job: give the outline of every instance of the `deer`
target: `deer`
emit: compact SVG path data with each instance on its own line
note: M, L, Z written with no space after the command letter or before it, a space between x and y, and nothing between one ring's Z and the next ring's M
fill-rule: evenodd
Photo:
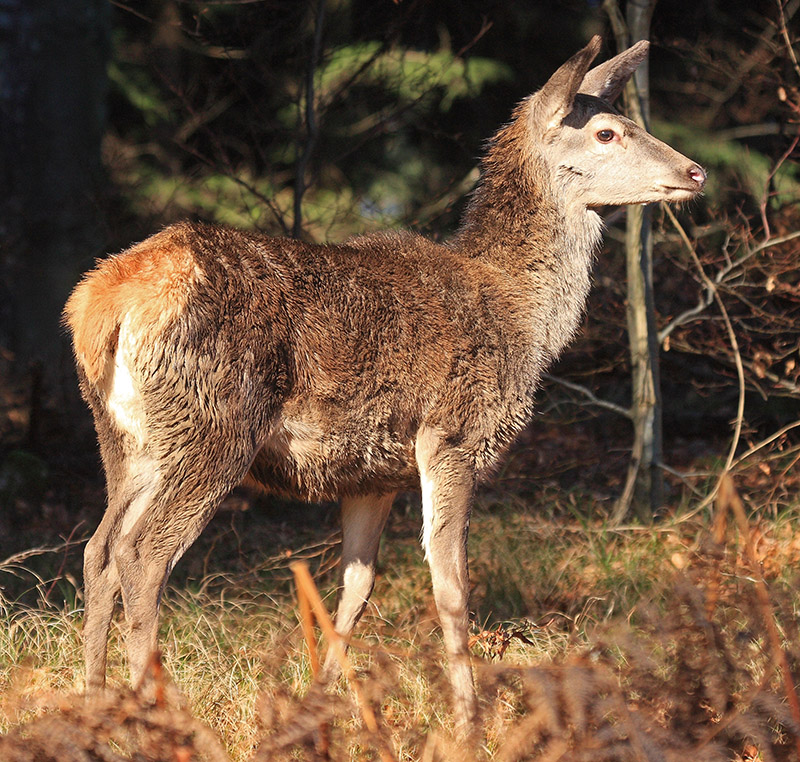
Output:
M476 717L477 702L468 650L468 530L475 491L531 419L541 376L575 335L583 315L603 226L598 206L690 201L703 190L705 170L623 116L611 105L649 50L645 40L591 69L602 43L597 35L513 110L511 120L493 136L481 164L481 175L454 236L441 244L413 232L391 231L360 235L338 243L321 244L193 222L175 223L121 253L103 259L77 284L65 307L65 322L72 337L81 392L93 415L107 487L107 507L84 555L85 612L83 629L87 696L104 689L106 678L107 638L116 600L121 595L126 623L126 648L132 682L140 681L157 646L158 608L171 571L206 526L229 491L243 482L295 500L340 502L342 541L335 629L348 640L373 591L379 539L398 491L421 490L423 547L440 622L457 726L469 727Z

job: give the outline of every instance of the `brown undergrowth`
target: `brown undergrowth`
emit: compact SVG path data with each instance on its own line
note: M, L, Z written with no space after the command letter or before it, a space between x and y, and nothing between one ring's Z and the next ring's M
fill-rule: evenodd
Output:
M445 715L409 710L414 701L437 702L448 690L439 646L433 643L422 648L376 647L357 642L343 663L345 678L335 690L325 689L316 681L274 683L255 702L251 751L233 757L253 761L307 759L516 761L583 760L741 760L779 761L800 758L800 715L794 685L800 662L800 648L791 587L769 579L772 564L763 564L765 533L749 528L738 493L725 481L712 525L693 547L671 559L677 570L669 594L661 604L641 605L624 616L601 624L571 647L533 663L525 658L533 624L522 621L475 632L476 673L482 713L469 744L458 746ZM145 684L135 691L116 689L93 701L19 692L16 708L13 689L3 698L4 712L23 718L0 741L2 762L115 762L125 760L148 762L229 761L233 758L218 734L194 717L183 697L155 661ZM409 695L406 672L411 662L425 681L425 700ZM301 606L301 622L310 634L312 611L324 632L330 627L322 606ZM274 665L297 657L297 633L292 643L271 658ZM299 584L300 600L315 596L313 585ZM314 653L317 642L309 634L307 643Z

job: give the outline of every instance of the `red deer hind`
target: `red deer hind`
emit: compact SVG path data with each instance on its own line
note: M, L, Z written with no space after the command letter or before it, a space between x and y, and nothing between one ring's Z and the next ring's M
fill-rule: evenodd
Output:
M594 206L691 200L705 186L704 170L622 116L610 105L648 51L645 41L590 70L602 42L596 37L514 110L512 121L497 132L482 163L482 177L454 239L441 245L409 232L383 232L325 246L201 224L179 223L100 263L77 285L66 306L83 394L94 416L107 481L108 509L84 553L86 690L95 692L105 685L107 635L116 597L121 593L127 624L127 647L132 681L139 681L156 646L159 601L171 570L207 524L228 491L245 480L274 493L312 501L338 499L341 504L342 543L341 584L335 625L348 637L372 593L379 537L397 491L421 487L424 547L449 661L456 719L467 726L475 715L475 696L467 650L468 608L467 532L474 490L530 419L540 377L574 335L584 308L602 225Z

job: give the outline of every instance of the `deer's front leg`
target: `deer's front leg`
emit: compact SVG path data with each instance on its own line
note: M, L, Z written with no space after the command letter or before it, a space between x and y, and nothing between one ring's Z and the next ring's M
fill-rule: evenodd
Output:
M366 606L374 585L376 562L381 534L395 496L394 492L384 495L346 496L341 501L342 547L340 567L340 588L335 623L336 632L347 641ZM329 681L335 679L341 671L335 649L329 648L323 671L325 679Z
M448 657L456 722L462 734L469 734L476 714L476 700L468 649L468 605L469 583L467 555L468 527L475 483L475 472L472 460L466 453L446 443L436 430L424 428L419 431L416 443L416 457L421 479L423 519L422 541L431 572L434 596L442 628L444 641Z

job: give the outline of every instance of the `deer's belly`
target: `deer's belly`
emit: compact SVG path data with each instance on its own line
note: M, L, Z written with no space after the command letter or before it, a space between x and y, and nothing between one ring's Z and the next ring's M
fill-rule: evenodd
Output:
M384 421L373 420L371 427L339 420L335 426L324 426L318 419L286 417L281 419L257 455L251 467L249 477L267 490L311 501L335 499L343 495L380 494L418 485L419 480L414 454L413 440L407 433L395 430Z

